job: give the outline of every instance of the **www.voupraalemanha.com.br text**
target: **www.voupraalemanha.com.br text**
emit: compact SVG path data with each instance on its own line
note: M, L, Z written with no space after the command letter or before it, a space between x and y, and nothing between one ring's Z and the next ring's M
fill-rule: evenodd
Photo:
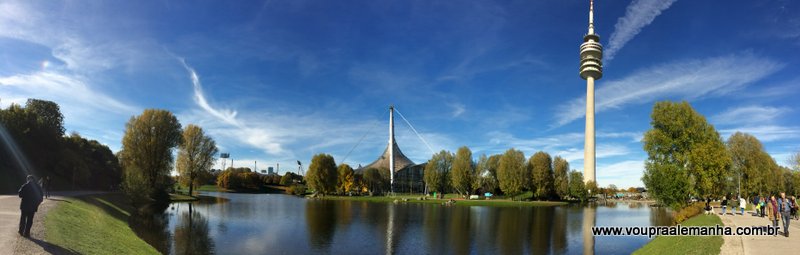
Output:
M616 226L602 226L592 227L592 232L594 236L646 236L650 238L657 236L766 236L777 235L779 227L767 226L739 226L735 227L715 225L716 226L687 226L678 225L674 226L630 226L626 227Z

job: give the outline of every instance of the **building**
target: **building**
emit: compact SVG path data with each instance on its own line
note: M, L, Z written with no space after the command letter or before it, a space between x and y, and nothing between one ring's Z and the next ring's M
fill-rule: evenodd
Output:
M587 91L586 102L584 163L584 182L596 181L595 126L595 105L594 82L602 77L602 46L599 42L601 38L594 32L593 17L593 0L590 1L588 33L583 37L583 42L580 47L580 69L579 74L582 79L586 80Z
M356 172L363 174L364 170L372 168L379 169L392 169L390 179L391 191L405 193L420 193L424 192L423 172L426 163L416 164L403 154L396 142L394 134L394 108L390 105L390 118L389 139L387 147L381 156L370 164L356 169Z

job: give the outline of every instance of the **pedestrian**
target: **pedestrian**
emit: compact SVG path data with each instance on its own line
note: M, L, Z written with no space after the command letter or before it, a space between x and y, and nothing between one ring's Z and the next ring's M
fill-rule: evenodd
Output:
M741 210L741 214L742 216L744 215L744 211L746 207L747 203L745 199L746 198L744 198L740 196L739 199L739 206Z
M763 196L761 196L759 205L760 207L760 215L762 218L765 217L765 210L766 202L767 202L765 197Z
M789 237L789 233L790 217L791 217L790 212L792 207L794 206L790 200L786 198L785 192L781 192L781 198L778 199L778 209L780 213L781 219L783 221L783 225L784 233L785 237Z
M752 204L754 209L754 211L753 215L758 216L759 214L759 195L755 195L752 200Z
M44 184L42 187L45 198L49 198L50 197L51 181L49 176L46 176L44 180Z
M21 202L20 206L21 214L18 234L26 237L30 237L30 231L33 223L33 219L36 212L43 199L42 189L35 180L34 175L28 175L26 183L22 185L18 192Z
M767 210L768 218L772 224L773 228L778 228L778 222L780 218L780 216L778 210L776 198L773 194L770 199L767 203Z
M727 196L728 195L724 196L721 203L722 209L722 215L724 216L726 214L726 210L728 202L728 200Z
M795 219L796 220L798 220L798 204L797 204L795 196L792 196L790 200L793 206L791 209L791 217Z

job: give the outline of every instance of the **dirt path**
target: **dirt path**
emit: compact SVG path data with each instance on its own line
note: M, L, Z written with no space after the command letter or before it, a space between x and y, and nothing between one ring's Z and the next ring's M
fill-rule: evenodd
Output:
M66 197L100 193L103 192L87 191L72 191L68 192L54 192L50 198L44 200L34 218L34 224L31 230L31 238L24 238L17 233L19 224L20 212L19 210L20 198L14 195L0 195L0 254L74 254L73 252L56 245L50 243L45 240L44 218L47 213L61 203L67 203Z

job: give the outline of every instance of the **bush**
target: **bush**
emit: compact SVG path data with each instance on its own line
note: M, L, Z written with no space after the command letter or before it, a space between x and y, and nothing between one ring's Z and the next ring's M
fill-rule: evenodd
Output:
M301 196L305 194L306 192L306 188L304 185L298 184L294 184L289 187L288 192L291 195L296 195Z
M689 205L689 206L685 207L677 212L674 213L673 222L674 224L678 224L703 212L704 210L705 204L702 202L695 202L695 203Z

